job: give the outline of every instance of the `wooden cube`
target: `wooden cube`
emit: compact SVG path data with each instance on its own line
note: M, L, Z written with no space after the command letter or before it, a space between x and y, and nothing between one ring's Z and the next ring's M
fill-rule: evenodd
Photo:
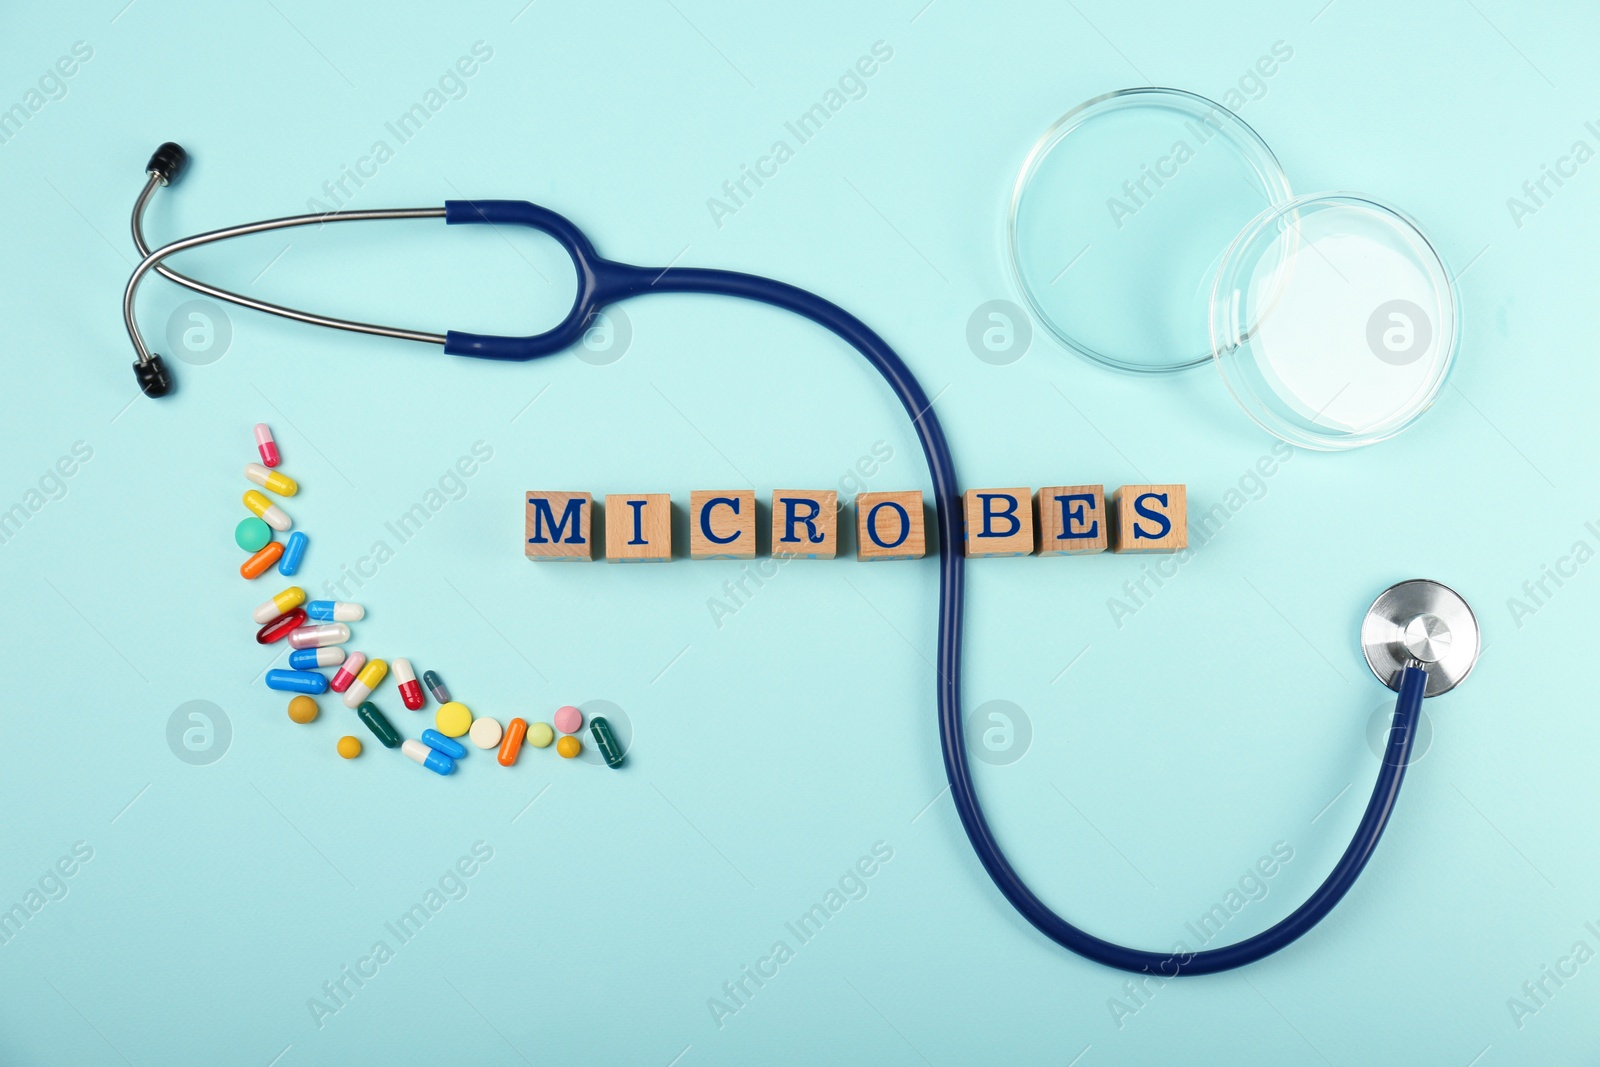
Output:
M1113 545L1115 552L1175 552L1187 548L1186 486L1180 484L1125 485L1111 495Z
M771 501L771 556L778 558L833 559L837 551L837 492L830 490L773 490Z
M1078 485L1040 488L1034 497L1038 530L1037 552L1041 556L1096 553L1105 551L1109 544L1109 526L1103 485Z
M924 500L920 491L892 491L859 494L855 499L857 522L857 559L865 561L876 560L905 560L922 558L926 553Z
M669 494L608 494L605 499L606 515L606 558L609 563L662 562L671 560L671 499Z
M986 558L1030 555L1034 550L1033 509L1030 490L1026 487L990 489L971 489L964 494L965 554L968 558Z
M525 494L525 554L529 559L546 561L593 560L593 548L591 535L592 497L589 493L573 492L529 491Z
M754 490L730 490L726 491L692 491L690 497L690 554L692 559L753 559L756 554L756 503Z

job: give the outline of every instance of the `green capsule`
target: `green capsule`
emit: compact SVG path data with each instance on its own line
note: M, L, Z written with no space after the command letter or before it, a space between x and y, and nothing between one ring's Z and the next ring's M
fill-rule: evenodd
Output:
M356 713L377 739L387 748L394 749L401 747L402 738L384 714L371 701L365 701L358 708Z
M607 720L603 717L596 717L591 720L590 726L592 735L609 768L618 768L624 763L624 754L615 737Z

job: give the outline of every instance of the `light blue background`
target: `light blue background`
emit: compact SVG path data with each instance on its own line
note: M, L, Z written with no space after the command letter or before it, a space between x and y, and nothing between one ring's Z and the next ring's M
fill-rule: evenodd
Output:
M18 101L80 39L94 56L0 151L5 187L0 507L19 502L78 440L94 455L0 550L6 678L0 905L16 903L78 841L94 855L0 952L0 1063L622 1063L1567 1063L1600 1043L1600 962L1589 962L1518 1028L1506 1003L1600 921L1594 702L1585 682L1600 570L1591 563L1519 625L1507 602L1595 530L1595 279L1600 163L1590 163L1518 228L1505 203L1600 120L1593 10L1578 4L1311 2L985 5L958 0L778 7L685 0L600 4L101 1L10 7L0 39L0 107ZM718 629L706 605L739 565L535 567L519 551L522 490L656 491L837 485L880 440L894 451L868 488L928 488L906 420L862 361L813 327L774 311L696 297L635 302L623 359L493 366L231 311L232 348L207 367L173 361L181 391L162 404L136 398L117 306L133 256L126 221L149 150L170 137L190 147L193 170L151 210L154 238L298 211L481 39L494 56L360 192L351 206L433 205L454 196L530 198L568 214L619 259L745 268L811 287L859 313L904 354L936 401L966 486L1184 481L1196 513L1222 499L1270 448L1208 369L1157 382L1100 372L1041 337L1011 366L980 362L964 339L973 308L1014 294L1002 266L1001 219L1010 181L1037 134L1079 101L1124 85L1172 83L1217 98L1279 39L1295 53L1242 112L1280 156L1297 188L1368 190L1418 216L1458 274L1466 326L1457 371L1435 410L1403 438L1351 455L1298 454L1121 629L1105 606L1147 561L1125 557L999 560L970 567L965 701L1011 700L1032 722L1032 747L1011 766L980 766L981 789L1004 844L1047 901L1097 934L1164 949L1279 841L1295 856L1226 928L1229 940L1276 921L1312 889L1346 842L1377 767L1366 731L1384 700L1353 640L1361 610L1390 582L1423 574L1453 583L1476 605L1488 649L1470 683L1427 708L1435 733L1373 863L1345 904L1300 944L1246 971L1166 985L1117 1025L1125 976L1075 958L1025 926L986 880L943 792L933 704L935 564L792 563ZM624 708L638 736L625 774L529 752L508 772L477 752L447 781L375 747L349 765L332 748L355 720L335 699L311 727L288 723L247 616L277 581L240 582L231 532L257 420L270 422L304 491L287 506L312 539L307 585L355 562L479 440L494 454L362 590L357 646L433 668L479 713L545 719L558 703L607 699ZM561 256L540 240L414 223L267 237L189 256L186 267L273 299L423 328L524 332L555 320L572 287ZM705 202L881 39L894 56L835 118L719 229ZM466 888L320 1028L307 1005L480 840L494 851ZM722 1027L706 1006L879 841L894 859ZM209 767L181 763L165 740L168 717L190 699L225 709L232 746ZM157 279L141 295L140 320L162 351L168 315L190 295ZM421 728L386 688L389 711L413 735Z

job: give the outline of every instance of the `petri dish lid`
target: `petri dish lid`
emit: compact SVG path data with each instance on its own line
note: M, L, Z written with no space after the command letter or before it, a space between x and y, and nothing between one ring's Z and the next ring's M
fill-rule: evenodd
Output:
M1063 345L1095 362L1131 372L1163 372L1197 366L1213 358L1206 326L1213 286L1224 255L1244 227L1264 211L1290 202L1292 192L1282 167L1263 140L1233 112L1204 97L1170 88L1135 88L1096 97L1061 117L1036 143L1020 171L1013 190L1008 225L1010 259L1016 282L1035 316Z
M1459 342L1457 297L1448 269L1415 222L1393 207L1352 193L1329 193L1302 197L1268 208L1239 233L1220 265L1210 303L1209 328L1216 365L1237 401L1259 425L1290 443L1329 452L1383 441L1405 429L1433 403L1443 385Z

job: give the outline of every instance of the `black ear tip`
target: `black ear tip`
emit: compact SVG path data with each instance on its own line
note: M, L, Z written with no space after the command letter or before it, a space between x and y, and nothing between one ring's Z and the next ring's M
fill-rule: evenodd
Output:
M133 366L142 392L148 397L157 398L168 395L172 390L173 382L160 355L152 355L149 362L135 362Z
M164 186L177 179L188 162L187 152L175 142L165 142L157 148L147 164L146 173L158 176Z

